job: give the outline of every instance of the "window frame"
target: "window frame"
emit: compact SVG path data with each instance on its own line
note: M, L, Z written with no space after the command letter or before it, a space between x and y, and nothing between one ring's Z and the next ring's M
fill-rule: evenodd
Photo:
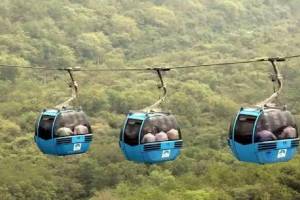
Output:
M131 146L136 146L140 144L140 138L141 130L143 126L144 122L144 120L138 119L134 119L128 118L124 127L123 132L123 136L122 141L126 144L127 144ZM126 137L126 130L129 124L129 120L130 122L131 120L136 122L140 122L140 124L136 138L132 139ZM134 141L135 140L135 142L131 142ZM128 142L129 140L130 142Z
M234 131L235 127L235 123L237 119L238 116L233 116L235 117L232 117L229 128L228 133L228 139L232 140L233 138L233 137L235 130Z
M37 137L42 139L44 140L48 140L53 139L53 129L56 118L56 116L48 115L44 115L42 114L39 120L37 130ZM41 123L44 121L42 120L46 117L51 118L52 120L51 130L50 128L48 131L49 135L48 133L46 138L44 134L43 133L41 138L41 133L44 132L40 129L42 128Z
M234 127L234 131L233 138L234 142L236 142L240 144L245 145L253 144L254 142L253 138L254 136L254 131L256 131L256 123L259 117L259 116L243 114L239 114L236 119L235 122ZM254 119L252 124L251 133L248 137L247 140L243 141L239 138L237 140L237 130L239 126L240 118L241 117L253 118ZM245 134L244 137L246 136Z
M76 124L74 125L70 128L73 133L73 134L66 136L58 136L57 134L57 130L62 127L69 127L67 126L61 126L60 121L61 120L65 117L65 116L61 114L63 113L59 113L56 117L55 122L53 126L53 138L69 137L74 136L82 135L86 135L86 134L82 134L74 135L74 130L76 126L81 124L85 126L88 128L88 132L89 132L88 134L93 134L91 126L87 117L85 114L83 115L85 119L85 123L83 124L82 123Z

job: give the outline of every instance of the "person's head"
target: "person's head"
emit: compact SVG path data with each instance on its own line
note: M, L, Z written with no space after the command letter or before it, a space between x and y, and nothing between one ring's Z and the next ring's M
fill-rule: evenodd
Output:
M167 134L169 140L174 140L179 139L179 135L178 130L174 129L172 129L168 131Z
M48 118L50 119L43 120L43 125L44 127L48 127L52 126L53 122L53 119L52 118Z
M82 124L78 125L75 127L74 128L74 134L88 134L89 131L88 130L87 126L81 125Z
M297 137L297 133L296 129L291 126L286 127L283 131L283 133L286 137L287 138L293 138Z
M143 132L146 133L152 133L153 131L151 125L149 123L145 123L144 127L143 128Z
M168 140L168 137L166 133L162 131L157 134L155 136L156 141L163 141Z
M148 142L154 142L155 140L155 136L153 134L149 133L145 134L142 141L143 143Z

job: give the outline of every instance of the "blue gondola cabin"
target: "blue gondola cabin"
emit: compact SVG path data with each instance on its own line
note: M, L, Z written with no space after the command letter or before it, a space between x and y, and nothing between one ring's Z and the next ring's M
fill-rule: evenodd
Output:
M128 113L124 126L121 130L119 143L122 151L127 159L135 162L152 164L156 163L160 163L168 161L175 160L179 156L183 142L181 138L181 134L180 129L178 125L174 116L170 114L166 113L152 112L154 113L140 112L133 113Z
M87 117L83 111L70 110L66 109L67 110L45 109L41 114L37 121L35 129L35 135L34 139L39 149L45 154L60 156L85 153L89 149L92 138L92 131Z
M230 127L228 143L234 155L238 160L248 162L263 164L269 163L284 162L293 158L297 151L297 148L299 144L299 140L297 128L294 117L292 115L289 111L285 110L270 108L261 109L259 108L241 108L235 118L234 118Z

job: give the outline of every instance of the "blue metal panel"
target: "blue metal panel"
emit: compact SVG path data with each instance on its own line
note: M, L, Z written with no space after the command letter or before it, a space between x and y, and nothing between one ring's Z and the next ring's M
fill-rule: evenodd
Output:
M235 147L238 160L248 162L257 162L257 158L255 152L256 154L256 145L254 144L250 144L246 145L240 144L236 142L233 142L233 144Z
M44 140L40 138L37 137L36 142L39 149L45 154L55 155L59 156L76 154L83 153L84 153L88 150L90 146L90 142L86 142L70 143L65 143L57 144L57 143L56 139ZM71 142L74 136L68 136L71 137Z
M181 151L180 148L177 148L174 146L175 142L181 141L183 140L179 140L177 141L173 141L157 142L144 144L133 146L128 145L122 142L120 142L121 149L127 159L135 162L142 163L147 163L151 164L164 162L174 160L179 156ZM145 146L156 145L160 145L158 149L149 150L145 150Z
M279 162L284 162L290 160L294 157L297 152L297 147L291 147L291 140L289 141L275 141L276 145L275 149L258 150L258 144L263 144L261 143L257 143L253 144L245 145L240 144L231 140L230 141L231 145L230 147L234 146L237 150L237 155L233 150L234 155L237 159L241 161L248 162L263 164ZM265 143L269 143L267 142L262 142Z
M72 136L72 143L81 143L85 141L85 136L83 135L78 135L76 136Z
M57 155L66 155L79 154L87 152L90 146L90 143L86 143L82 142L84 143L74 143L68 144L56 145L57 153Z
M242 109L239 113L239 115L246 115L255 116L259 116L261 113L261 111L256 109L244 109L243 111Z
M60 112L57 110L52 109L49 109L45 110L42 114L44 115L55 116Z
M283 140L275 141L276 145L274 149L272 149L257 151L258 162L261 163L266 163L285 162L290 160L294 157L297 152L297 148L291 146L291 142L296 139L291 139L287 140ZM261 143L257 143L257 145L267 144L269 142L263 142Z
M173 149L174 147L175 142L173 141L163 141L165 142L161 142L161 148L162 150L169 149Z
M42 139L38 137L37 136L36 143L37 145L40 150L45 154L50 154L54 155L56 154L56 150L55 146L56 144L54 140L53 139L47 140Z
M146 113L129 113L127 116L127 118L141 120L143 120L148 117L146 115L148 114Z
M128 160L129 160L137 162L144 162L143 156L142 155L143 149L143 145L139 145L133 146L128 145L125 143L122 144L123 149L122 147L123 152Z
M291 141L293 140L289 140L285 139L287 140L278 140L277 143L277 149L279 149L290 148L291 146Z
M174 148L172 149L158 150L146 152L143 153L144 161L146 163L152 164L175 160L179 155L180 153L180 149L174 149Z

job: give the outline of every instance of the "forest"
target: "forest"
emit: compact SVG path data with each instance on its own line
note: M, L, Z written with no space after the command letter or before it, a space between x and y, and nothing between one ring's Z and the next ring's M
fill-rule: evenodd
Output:
M162 107L175 115L181 128L184 145L181 155L174 161L156 165L137 164L126 160L119 147L119 132L128 111L141 109L153 103L159 97L157 74L147 71L73 72L78 83L81 106L90 118L94 134L91 148L86 154L62 157L48 156L39 151L33 140L36 119L44 108L51 108L69 98L71 92L68 86L69 78L67 72L52 70L38 70L7 67L0 67L0 200L7 200L150 200L156 199L169 200L271 200L275 199L290 200L300 200L300 155L288 162L264 165L244 163L234 158L227 144L228 131L231 120L241 106L251 106L272 94L273 86L269 76L272 71L270 63L260 63L207 67L193 69L171 70L164 75L168 90L168 96ZM75 67L105 69L160 67L171 67L243 60L263 57L296 55L300 53L300 0L294 0L82 0L0 0L0 64L53 68ZM300 123L300 92L297 88L300 83L299 59L292 59L279 64L284 80L284 90L280 98Z

